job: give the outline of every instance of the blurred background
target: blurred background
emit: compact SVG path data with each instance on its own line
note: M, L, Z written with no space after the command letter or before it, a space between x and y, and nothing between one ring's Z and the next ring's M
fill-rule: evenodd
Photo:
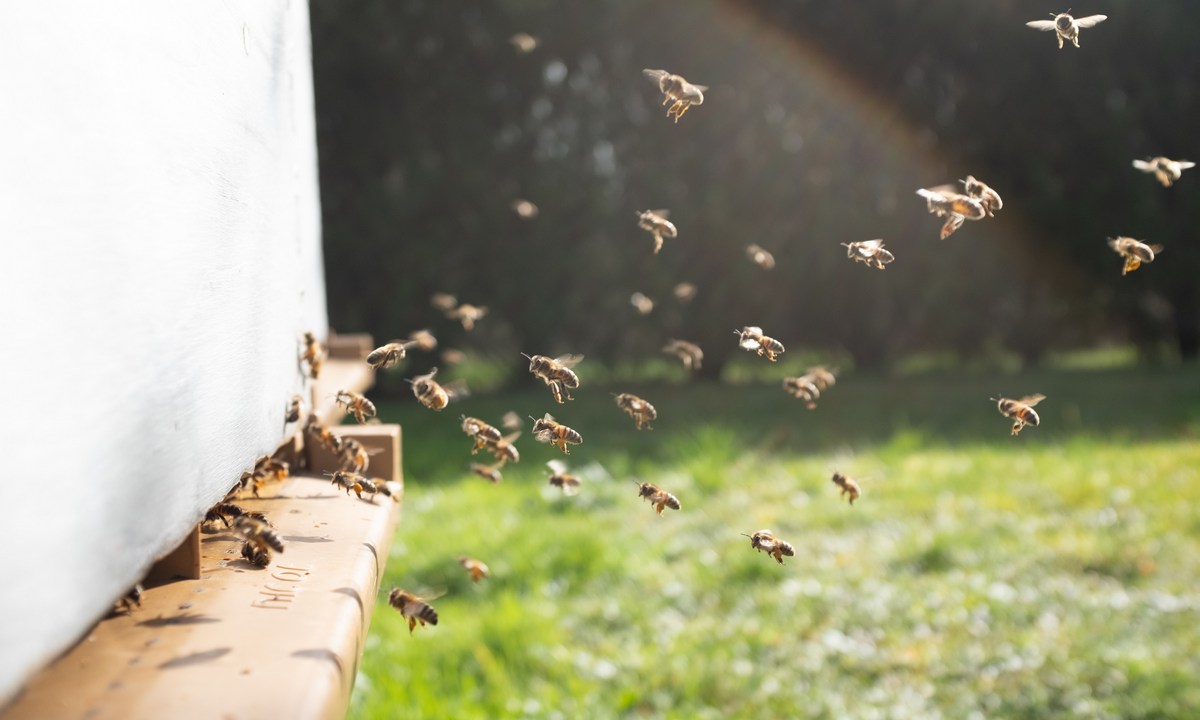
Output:
M1073 350L1107 347L1123 362L1194 361L1200 348L1198 173L1167 189L1130 166L1135 157L1196 158L1200 4L1111 0L1076 10L1119 17L1082 33L1080 48L1057 49L1054 34L1031 31L1024 22L1049 17L1050 6L1022 0L977 3L925 0L846 4L819 0L545 1L318 0L311 5L330 324L343 331L368 331L381 341L425 326L471 360L505 359L501 382L525 376L515 353L582 353L610 368L646 366L670 337L695 341L706 351L703 374L717 378L738 350L731 329L759 324L790 351L868 371L970 365L1009 369L1037 366ZM1006 205L996 218L968 224L945 242L915 189L954 182L972 173L1002 194ZM659 91L640 71L647 67L668 69L709 88L705 102L675 124L665 116ZM1126 277L1105 239L1121 234L1166 246L1160 261ZM882 237L898 260L882 273L851 263L839 243ZM429 306L435 291L490 309L471 335ZM667 207L680 232L657 257L634 212ZM777 268L763 271L744 254L751 242L775 254ZM695 284L695 298L685 305L671 291L680 282ZM629 303L636 291L655 302L645 317ZM526 53L510 40L516 32L531 35L537 44ZM512 205L521 198L535 204L536 217L523 218ZM380 392L400 390L399 380L382 377Z

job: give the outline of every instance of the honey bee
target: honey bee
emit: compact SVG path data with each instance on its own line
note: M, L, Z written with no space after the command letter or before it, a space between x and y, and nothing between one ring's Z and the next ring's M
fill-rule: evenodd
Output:
M873 240L845 243L841 243L847 250L847 256L854 261L863 263L870 267L882 270L895 259L893 254L884 248L882 239L873 239Z
M573 399L568 390L579 388L579 379L577 375L571 368L583 360L583 355L563 355L553 359L542 355L529 356L522 353L529 361L529 372L541 379L550 388L555 401L559 404L564 404L564 399L569 400Z
M460 305L456 308L446 313L446 316L451 319L456 319L460 321L464 330L469 331L473 330L477 322L487 315L489 310L486 306L477 306L465 303Z
M964 193L969 197L978 200L983 206L988 217L994 217L994 213L1003 208L1003 203L999 194L989 186L970 175L959 182L964 186Z
M832 483L839 488L839 496L848 495L849 504L852 506L857 498L861 495L861 489L856 481L838 472L834 472L831 479Z
M288 463L273 457L264 455L257 460L255 466L255 474L261 475L266 479L277 481L282 481L288 477L290 472L290 467Z
M423 627L427 624L436 626L438 622L438 615L435 609L422 598L396 587L389 592L388 601L391 606L399 611L408 622L411 635L418 621Z
M385 369L395 365L406 356L407 348L417 344L413 342L407 342L396 339L378 348L368 354L366 361L371 367L377 370Z
M302 399L300 395L294 395L289 404L285 416L285 424L295 422L300 419L302 412Z
M444 363L451 366L461 364L467 357L466 353L460 350L452 348L447 348L442 351L441 356Z
M269 563L271 550L282 553L284 549L282 540L268 522L243 515L234 519L233 529L245 540L242 550L242 556L254 565L265 566Z
M548 481L550 485L560 488L565 496L575 496L579 491L581 481L579 477L569 473L566 464L559 460L552 460L547 462L551 474Z
M1040 423L1040 418L1032 408L1046 397L1041 394L1033 394L1016 400L1005 398L989 398L997 403L998 410L1004 417L1013 419L1011 435L1016 436L1027 425L1037 427Z
M366 488L363 483L367 479L357 473L343 470L339 470L332 473L326 473L326 476L331 477L331 484L336 485L345 490L347 495L352 491L361 499L363 493Z
M366 422L365 417L376 417L376 409L373 403L364 396L356 392L344 390L339 390L336 395L335 402L345 407L347 411L352 413L360 424Z
M1080 29L1092 27L1108 18L1104 15L1093 15L1079 18L1075 18L1066 12L1057 14L1051 13L1054 19L1051 21L1039 20L1027 22L1027 26L1040 31L1056 31L1059 50L1063 48L1065 40L1069 40L1075 47L1079 47L1078 40Z
M765 270L773 270L776 264L773 255L769 252L756 244L751 244L746 247L746 252L748 256L756 265Z
M357 473L363 473L369 468L370 456L379 453L381 449L367 450L363 444L354 438L347 437L341 439L342 446L339 453L343 467Z
M367 478L357 474L354 479L358 487L356 491L360 499L362 499L362 493L367 493L371 496L370 501L374 501L375 496L379 495L383 495L398 502L399 498L395 496L392 489L387 482L377 478Z
M559 423L547 412L542 419L534 419L532 431L536 439L540 442L555 444L564 454L569 454L566 444L582 444L583 440L582 436L575 430Z
M539 213L539 209L533 202L523 199L517 199L512 202L511 206L513 210L520 218L528 220L536 218Z
M516 431L505 436L497 440L487 442L486 447L499 462L499 467L507 463L517 463L520 459L520 455L514 444L515 440L522 434L521 431Z
M491 465L485 465L478 463L471 463L469 467L471 472L485 479L494 484L499 484L502 480L502 475L500 471L501 464Z
M675 285L672 292L676 299L682 303L688 303L697 295L697 289L694 284L686 282L682 282Z
M317 418L316 413L309 415L304 428L305 436L323 446L332 453L339 454L343 451L344 444L342 438L333 432Z
M676 226L668 220L670 211L665 209L637 211L638 226L653 235L655 242L653 253L658 254L663 245L664 237L675 238L679 235Z
M765 355L769 361L775 362L780 354L785 353L785 348L779 341L764 335L761 327L747 326L740 330L733 330L734 334L739 335L739 346L746 350L754 350L760 357Z
M1123 276L1130 272L1138 269L1142 263L1148 263L1153 262L1157 254L1163 251L1163 246L1158 244L1147 244L1132 238L1125 237L1107 238L1108 245L1124 259L1124 264L1122 272Z
M501 431L483 421L473 417L460 416L462 430L475 441L471 451L472 456L490 443L501 440L502 436Z
M436 293L431 296L431 303L435 308L444 312L448 312L454 309L458 303L457 298L453 295L446 293Z
M538 40L533 36L523 32L513 34L509 39L509 42L514 48L519 55L527 54L533 51L538 45Z
M490 571L487 565L476 559L461 555L458 559L459 564L466 569L473 582L477 583L481 580L490 576Z
M256 511L246 511L241 507L233 503L227 502L222 502L215 505L207 511L203 522L213 522L220 520L226 528L231 527L230 520L238 517L245 516L266 522L266 517L263 513Z
M831 370L822 365L808 368L805 373L805 376L811 379L816 386L823 391L836 383L835 370Z
M651 483L638 483L635 479L633 482L639 485L639 498L644 498L650 501L650 502L660 516L663 514L664 508L668 507L675 510L680 510L681 506L677 498L661 488Z
M303 336L303 341L304 347L301 356L302 362L308 364L308 374L310 378L317 379L323 364L326 354L325 349L312 332L306 331Z
M644 69L643 74L657 83L664 96L663 106L673 101L667 112L667 117L674 117L675 123L679 120L689 107L701 105L704 100L703 92L707 90L707 86L692 84L679 75L672 74L664 70L658 69Z
M437 373L436 366L427 374L408 380L412 385L413 393L420 403L430 409L437 411L444 409L449 404L450 396L446 389L433 379Z
M128 614L132 612L135 607L140 608L144 591L141 584L137 583L127 591L127 593L114 602L113 612Z
M945 239L955 232L967 220L978 220L987 216L988 212L982 200L958 193L950 186L941 186L936 188L928 189L923 188L916 191L918 195L926 199L929 212L940 217L947 218L940 232L940 239Z
M653 310L655 302L640 292L636 292L631 295L630 302L640 315L649 315Z
M649 423L657 418L657 412L653 405L638 396L628 393L622 393L614 395L616 405L635 420L636 430L653 429Z
M783 381L783 387L787 393L798 399L802 400L808 409L815 409L821 392L819 387L811 378L806 375L796 377L786 377Z
M699 346L693 343L681 340L671 339L661 350L665 353L674 354L683 364L686 369L691 370L699 370L703 357L703 352Z
M427 329L420 329L410 333L407 345L414 346L418 349L424 352L430 352L436 348L438 344L436 337Z
M766 552L769 556L774 557L779 564L784 564L783 556L793 557L795 553L794 546L774 536L770 530L765 529L756 532L752 535L740 534L751 539L752 547L758 551Z
M1134 167L1146 173L1153 173L1163 187L1171 187L1173 183L1181 178L1182 171L1196 166L1194 162L1183 160L1179 161L1171 160L1165 157L1157 156L1144 161L1135 159L1132 163Z
M518 414L513 411L508 411L502 416L501 425L504 428L508 430L516 430L522 428L523 422Z

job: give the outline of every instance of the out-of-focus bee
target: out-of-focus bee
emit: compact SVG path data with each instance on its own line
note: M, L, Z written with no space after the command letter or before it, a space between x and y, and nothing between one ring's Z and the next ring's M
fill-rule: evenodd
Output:
M397 364L406 356L407 348L417 344L395 339L372 351L366 358L367 363L377 370L389 368Z
M501 423L502 427L508 430L516 430L522 428L523 422L518 414L513 411L508 411L502 416Z
M637 430L652 429L649 423L657 418L657 412L653 405L638 396L628 393L621 393L614 396L616 405L635 420Z
M343 467L357 473L364 473L369 468L370 456L379 453L381 449L369 450L360 442L352 437L341 438L342 446L339 454Z
M264 513L257 511L248 511L233 503L227 502L222 502L215 505L206 512L204 522L213 522L220 520L226 528L231 527L230 519L234 519L244 516L256 519L269 524Z
M406 345L413 346L424 352L430 352L436 348L438 344L436 337L427 329L421 329L413 331L409 335L409 341Z
M356 392L344 390L339 390L336 395L335 403L341 405L346 408L347 412L353 413L356 419L360 424L366 422L366 417L375 417L376 413L376 409L373 403L364 396Z
M518 54L527 54L533 51L538 46L538 40L533 36L523 32L512 34L509 39L509 43L512 44Z
M966 195L979 201L983 206L988 217L994 217L994 213L1003 207L1002 198L996 191L986 184L978 180L973 175L969 175L961 181Z
M634 292L630 298L630 303L640 315L648 315L653 311L655 302L641 292Z
M1107 19L1106 15L1094 15L1076 18L1067 13L1056 14L1052 13L1053 21L1040 20L1027 22L1027 26L1040 31L1056 31L1059 49L1063 49L1065 40L1069 40L1075 47L1079 47L1078 37L1081 28L1089 28Z
M564 454L569 454L567 444L582 445L583 439L580 433L569 427L559 423L547 412L543 418L534 420L532 431L536 439L540 442L555 444Z
M427 624L436 626L438 622L438 615L435 609L422 598L416 595L399 588L395 588L389 592L388 601L391 606L399 611L408 622L411 635L418 621L423 627Z
M444 363L451 366L460 364L467 358L466 353L460 350L452 348L447 348L442 351L441 356Z
M658 514L662 516L664 508L668 507L675 510L681 510L681 505L676 497L658 486L647 482L639 484L635 479L633 482L639 485L639 497L648 499Z
M817 407L817 401L820 396L820 388L808 375L803 375L798 377L786 377L783 381L783 387L787 393L798 399L802 400L807 408L811 410Z
M520 456L519 452L513 443L520 437L522 431L516 431L496 440L487 442L486 447L499 462L499 467L507 463L516 463L520 461Z
M498 441L503 437L500 430L477 418L465 416L460 416L462 429L474 442L471 452L473 455L490 443Z
M850 505L854 504L855 500L859 498L861 494L861 489L856 481L838 472L834 472L831 479L832 483L839 488L839 496L848 495L848 501Z
M1195 167L1195 162L1182 160L1176 161L1161 156L1157 156L1144 161L1135 159L1132 163L1134 167L1146 173L1153 173L1158 181L1165 187L1171 187L1175 181L1180 180L1183 170Z
M471 472L485 479L494 484L499 484L502 480L502 475L500 471L501 464L491 465L485 465L478 463L472 463L469 465Z
M574 474L570 474L566 464L559 460L552 460L547 462L551 474L548 481L550 485L560 488L565 496L573 496L578 493L581 482L580 478Z
M784 347L779 341L764 335L761 327L747 326L740 330L733 330L734 334L739 335L739 346L744 349L754 351L760 356L766 356L769 361L775 362L780 354L786 351Z
M127 614L132 612L135 607L140 608L144 589L138 582L124 595L116 600L114 604L113 612Z
M808 368L804 375L808 377L817 385L819 389L824 390L836 383L835 370L831 370L821 365Z
M752 547L758 551L766 552L769 556L774 557L779 564L784 564L783 556L793 557L795 553L794 546L774 536L770 530L765 529L756 532L752 535L740 534L751 539Z
M670 211L665 209L636 211L639 227L652 234L655 241L653 253L658 254L663 245L664 237L675 238L679 235L676 226L668 220Z
M774 269L776 264L773 256L770 252L755 244L751 244L746 247L747 256L757 265L764 270L769 270Z
M674 117L675 123L679 120L689 107L701 105L704 100L703 92L707 90L707 86L690 83L680 75L672 74L665 70L657 69L644 69L643 74L657 83L664 96L663 106L673 101L667 112L667 117Z
M1036 427L1040 424L1040 418L1032 408L1046 397L1041 394L1032 394L1016 400L1005 398L989 398L997 403L998 411L1004 416L1013 420L1011 435L1017 436L1023 428L1028 425Z
M539 213L539 208L531 201L523 199L517 199L512 202L511 206L513 210L520 218L528 220L536 218Z
M340 454L343 450L343 441L341 437L331 431L329 427L322 423L314 413L308 416L305 426L304 431L307 438L320 444L333 453Z
M243 515L234 519L233 529L245 540L242 550L242 556L254 565L265 566L269 563L271 550L282 553L284 549L282 540L268 522Z
M841 243L847 250L847 256L853 260L881 270L895 259L893 254L884 248L882 239L873 239L873 240L845 243Z
M476 559L461 555L458 559L459 564L466 569L473 582L477 583L481 580L490 576L490 571L487 565Z
M545 384L550 387L553 397L558 404L564 404L564 399L569 400L573 399L568 390L579 388L579 379L577 375L571 368L583 360L583 355L563 355L556 358L540 355L529 356L522 353L529 361L529 371L536 377L542 379Z
M457 298L453 295L446 293L436 293L431 296L431 303L435 308L444 312L448 312L454 309L458 303Z
M1107 238L1108 245L1124 259L1124 264L1122 272L1123 276L1130 272L1138 269L1142 263L1148 263L1153 262L1157 254L1162 252L1164 248L1159 244L1147 244L1132 238L1125 237Z
M420 403L430 409L437 411L444 409L450 401L450 394L445 388L433 379L437 373L436 366L427 374L408 380L412 385L413 393Z
M703 352L699 346L690 342L675 339L671 339L661 350L665 353L674 354L683 364L686 369L691 370L699 370L703 357Z
M460 321L464 330L469 331L473 330L477 322L487 315L489 310L486 306L477 306L465 303L460 305L456 308L446 313L446 316L451 319L456 319Z
M301 356L301 360L308 365L308 374L310 378L317 379L326 356L326 352L324 348L313 333L306 331L303 336L303 343L304 345Z
M302 399L300 395L294 395L289 404L285 416L285 423L297 422L300 418L302 413Z
M917 194L926 200L929 213L946 218L940 234L940 239L946 239L962 225L964 220L978 220L987 216L987 210L982 200L963 194L957 193L952 186L940 186L936 188L916 190Z
M686 282L681 282L674 286L673 291L673 295L682 303L689 303L696 295L697 289L694 284Z
M264 455L256 460L255 469L255 474L260 475L268 480L277 481L281 481L289 477L290 471L290 467L288 463L273 457Z

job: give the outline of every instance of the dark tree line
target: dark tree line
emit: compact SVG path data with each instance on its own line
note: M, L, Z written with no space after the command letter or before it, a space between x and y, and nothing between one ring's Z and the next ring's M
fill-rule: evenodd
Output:
M545 1L315 0L312 9L323 210L331 321L339 329L369 331L382 340L427 325L453 346L469 340L429 306L429 295L442 290L491 309L468 342L500 352L578 352L610 360L655 356L668 336L698 341L713 372L737 351L731 329L755 323L797 350L848 353L859 366L880 367L916 351L951 351L965 358L1006 350L1036 363L1048 350L1130 339L1151 355L1167 347L1190 359L1200 350L1200 252L1192 236L1200 219L1200 171L1168 190L1129 167L1132 158L1161 154L1200 160L1194 137L1200 57L1192 38L1200 6L1186 1L1093 3L1110 21L1083 33L1080 49L1057 50L1053 39L1023 26L1049 11L1027 2L964 3L948 0L848 3L825 0ZM1006 207L996 219L969 224L943 243L915 188L953 181L972 172L1003 193ZM665 117L656 88L641 76L642 67L663 67L711 87L704 102L675 124ZM1167 245L1161 260L1125 278L1103 239L1120 233ZM883 273L849 263L839 242L882 237L899 259ZM636 227L635 210L669 207L681 235L653 257L650 237ZM752 241L774 252L779 267L767 273L750 263L742 249ZM540 38L531 54L516 53L507 38L519 30ZM658 302L651 316L636 315L628 300L638 290ZM519 196L539 205L538 218L524 221L509 206ZM700 291L686 307L673 299L671 288L685 280Z

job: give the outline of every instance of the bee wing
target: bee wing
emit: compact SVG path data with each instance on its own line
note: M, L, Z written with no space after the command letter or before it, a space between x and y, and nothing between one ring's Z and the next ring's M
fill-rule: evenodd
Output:
M573 367L583 360L584 356L580 354L567 354L554 358L555 362L567 368Z
M510 444L516 440L522 435L522 431L518 430L507 435L502 438L502 442Z
M1150 244L1148 246L1152 252L1156 255L1161 254L1165 247L1160 244Z
M1051 31L1056 29L1055 21L1043 20L1037 20L1025 23L1029 27L1041 31ZM1102 18L1105 16L1099 16Z
M443 385L443 389L447 394L450 400L454 400L470 396L470 390L465 380L460 379Z
M961 195L961 191L958 185L952 184L945 184L926 189L943 197L948 198Z
M523 425L521 418L514 411L508 411L502 418L501 423L502 427L512 430L519 428Z
M881 247L883 243L882 239L871 239L873 240L861 241L860 246L865 249L869 249L873 251L877 250Z
M1194 162L1180 160L1182 161L1177 161L1177 164L1180 169L1186 169L1190 168L1195 167L1196 163Z
M651 69L647 68L642 71L645 76L657 82L670 74L668 71L660 69Z
M1153 172L1157 169L1155 163L1136 159L1132 161L1132 166L1144 172Z
M661 219L666 220L670 215L670 209L655 209L650 211L652 214L656 215Z
M1105 21L1108 17L1105 15L1099 14L1074 19L1079 28L1087 28L1092 27L1101 22Z
M701 92L706 92L710 89L708 86L696 84L689 83L691 87Z
M1040 393L1026 396L1018 399L1019 402L1031 407L1036 405L1047 397Z

